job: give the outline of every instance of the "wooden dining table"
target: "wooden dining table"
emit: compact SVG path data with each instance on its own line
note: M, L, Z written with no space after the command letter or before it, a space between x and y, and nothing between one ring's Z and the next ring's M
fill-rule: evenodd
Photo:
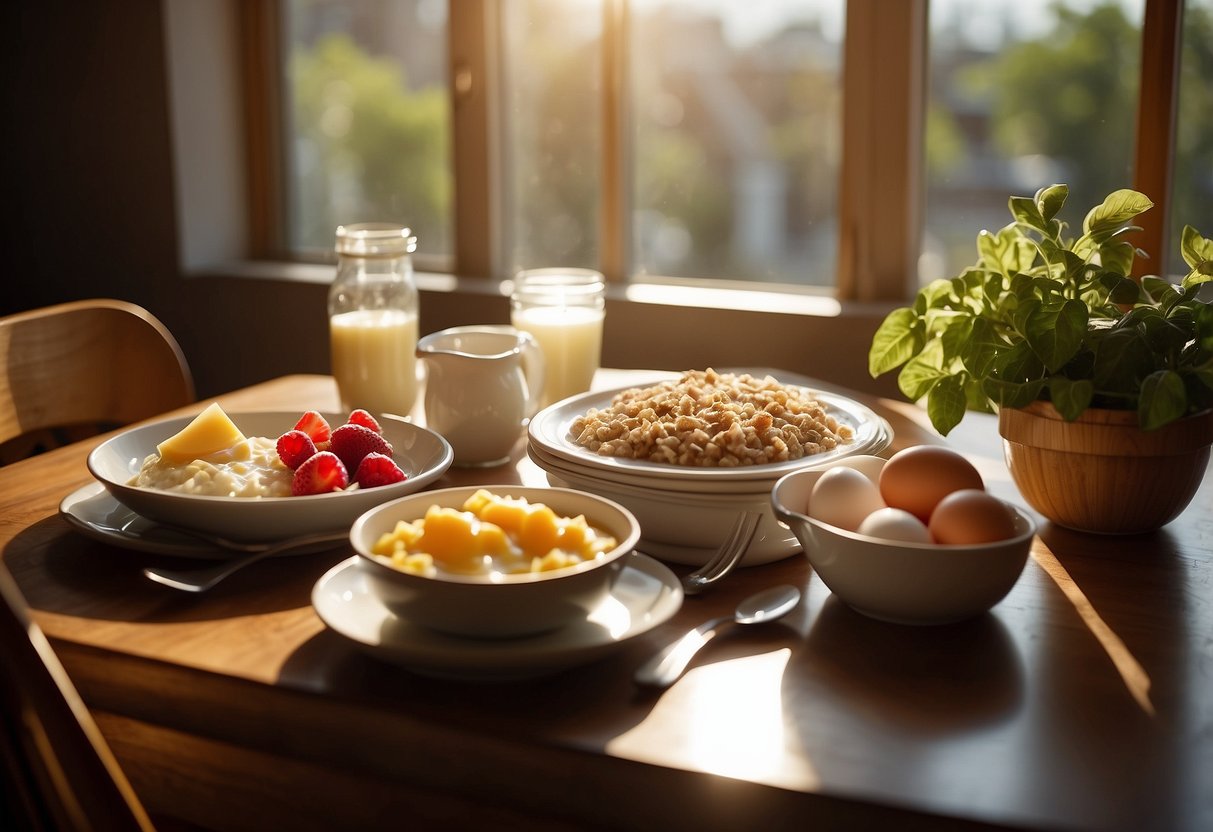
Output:
M1043 521L1017 585L988 613L957 624L921 627L883 623L857 613L833 596L798 550L775 562L739 569L703 595L687 598L674 617L589 663L533 678L484 682L437 678L380 658L327 628L311 604L312 588L326 571L353 554L350 547L261 561L201 595L184 594L143 578L147 565L189 566L180 559L127 549L79 534L58 511L62 498L92 481L85 460L101 436L0 468L0 554L143 801L156 817L207 829L595 829L680 830L840 829L1213 830L1213 475L1178 519L1156 533L1126 537L1084 535ZM679 681L661 692L636 686L632 674L653 652L705 619L730 613L740 598L781 582L800 587L804 601L786 618L760 627L734 628L711 642ZM914 405L853 393L891 423L897 448L942 442L967 454L994 493L1024 506L1004 464L995 418L972 413L944 440ZM339 409L331 377L296 374L216 397L227 411ZM520 439L510 463L495 468L450 470L435 486L547 483ZM643 381L643 371L599 371L599 389Z

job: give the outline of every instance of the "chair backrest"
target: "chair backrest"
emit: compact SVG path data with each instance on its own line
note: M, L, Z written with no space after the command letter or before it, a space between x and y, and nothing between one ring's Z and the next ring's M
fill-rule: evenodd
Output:
M0 696L0 829L36 830L152 830L152 823L40 628L30 619L24 599L4 564L0 564Z
M86 424L119 427L193 402L195 394L192 376L177 341L158 319L140 306L121 301L101 299L65 303L0 318L0 443L40 430Z

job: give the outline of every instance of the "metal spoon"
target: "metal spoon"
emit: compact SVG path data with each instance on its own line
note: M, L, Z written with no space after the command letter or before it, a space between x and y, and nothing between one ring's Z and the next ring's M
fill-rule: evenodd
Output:
M737 606L733 616L724 616L708 620L662 650L640 667L634 677L638 684L656 687L667 687L680 677L696 653L714 637L721 625L730 622L741 624L760 624L778 619L796 607L802 597L799 589L790 585L778 585L745 598Z
M183 591L197 593L208 590L235 572L262 559L285 551L328 543L336 544L348 539L348 532L329 532L302 536L269 543L243 543L189 531L191 533L229 549L244 552L243 556L224 561L216 566L198 569L174 570L148 567L143 570L143 574L152 581Z

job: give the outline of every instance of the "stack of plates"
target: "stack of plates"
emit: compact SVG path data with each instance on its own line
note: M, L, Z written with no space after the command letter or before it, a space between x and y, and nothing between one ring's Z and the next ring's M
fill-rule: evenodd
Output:
M696 468L599 455L577 444L569 435L572 422L592 408L606 409L618 392L647 383L606 391L596 391L564 400L538 413L528 426L528 455L546 473L551 484L591 492L617 501L633 512L640 522L643 550L664 560L690 565L703 565L726 539L742 510L760 512L763 518L742 563L748 565L770 562L801 551L794 533L774 519L769 498L775 482L786 473L855 455L878 455L891 445L893 433L887 422L861 403L837 394L814 390L814 395L837 421L854 429L854 440L831 451L781 463L737 468ZM788 373L772 372L780 383L813 388L810 380ZM654 377L652 385L675 376Z

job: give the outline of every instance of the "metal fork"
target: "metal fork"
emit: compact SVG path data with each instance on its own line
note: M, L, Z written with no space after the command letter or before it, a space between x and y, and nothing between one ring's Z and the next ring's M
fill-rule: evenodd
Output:
M752 511L743 511L739 515L725 542L707 563L695 571L683 577L681 582L685 595L693 595L701 593L709 586L731 572L746 552L755 534L762 516L760 512Z

